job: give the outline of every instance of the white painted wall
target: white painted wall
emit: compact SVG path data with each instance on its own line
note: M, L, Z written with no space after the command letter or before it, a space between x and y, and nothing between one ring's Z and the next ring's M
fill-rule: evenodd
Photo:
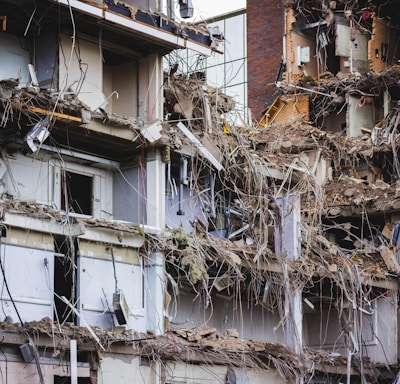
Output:
M138 80L137 78L138 74L137 63L132 62L112 67L112 91L117 91L119 96L117 99L114 95L113 98L112 112L115 114L127 117L138 117ZM110 93L105 95L108 97Z
M73 39L69 35L61 34L60 39L59 68L59 88L61 92L68 92L71 90L78 94L78 98L89 106L93 110L100 106L104 102L105 98L103 91L103 69L101 51L98 44L91 43L81 39L75 39L75 46L73 46ZM81 62L77 61L79 56Z
M28 50L23 48L28 46L28 42L20 42L21 39L15 36L5 33L0 33L0 46L1 56L0 75L0 79L18 78L20 81L20 86L24 87L29 85L31 81L28 69L28 65L30 62L30 54Z
M113 265L111 261L98 259L89 257L79 257L79 289L80 305L85 318L92 325L98 325L102 327L110 329L110 325L117 325L117 321L111 324L112 315L107 311L107 303L112 307L112 296L115 291L115 283ZM146 319L144 306L145 298L145 293L143 289L143 285L144 273L140 265L136 265L127 263L115 262L116 273L118 284L118 288L124 292L126 301L130 311L129 321L126 328L141 332L146 332Z
M221 365L200 365L186 364L175 362L171 362L166 365L166 382L173 384L181 383L184 384L196 384L200 383L205 384L213 384L217 383L222 384L226 384L227 366Z
M371 104L366 104L361 107L357 106L360 99L361 98L349 95L347 97L347 136L352 137L361 137L363 134L361 130L361 127L371 129L375 126L373 105Z
M6 193L17 199L51 205L57 209L61 209L61 168L63 167L68 171L77 173L93 177L93 215L97 218L112 219L113 205L113 189L112 172L107 170L88 166L66 161L55 160L42 151L36 158L25 156L18 152L11 154L0 160L0 193Z
M49 184L49 175L48 162L46 158L41 160L24 156L18 152L8 155L0 160L0 192L9 194L15 198L25 200L31 200L47 204L50 202L48 194Z
M151 122L158 119L162 121L162 110L163 94L162 85L163 77L162 60L161 56L155 54L145 57L139 61L139 92L138 96L139 100L139 107L138 116L146 122Z
M398 350L398 338L397 340L398 328L397 319L398 307L397 298L394 293L392 297L390 294L386 297L382 297L377 300L376 315L376 334L374 337L375 345L368 346L368 355L372 361L380 362L384 364L396 364L398 359L397 348ZM368 321L363 324L363 329L371 331L371 325Z
M146 188L145 171L139 166L133 166L121 169L121 172L115 171L113 178L113 213L114 219L141 224L146 224L146 196L145 192Z
M336 43L335 47L336 51L335 54L338 56L348 57L348 58L352 57L353 60L357 60L368 61L368 43L369 35L361 33L359 29L355 29L355 40L352 41L350 38L351 28L347 25L336 23Z
M149 255L146 271L145 289L147 294L146 299L147 329L152 330L156 336L164 333L164 279L165 275L164 270L164 255L161 253L153 253Z
M181 201L181 209L184 214L180 215L177 214L179 207L179 192L171 195L167 195L165 199L166 219L166 225L171 228L178 228L182 224L186 232L190 233L193 231L193 227L192 223L196 221L200 221L206 225L207 225L207 220L204 214L204 207L201 201L198 197L196 193L191 192L185 185L183 191L183 195ZM175 179L177 190L179 191L179 179Z
M39 383L40 381L35 363L30 363L9 361L13 359L9 357L7 361L0 361L0 371L4 373L0 377L0 384L7 383L21 384L30 383ZM54 384L54 376L70 376L69 362L57 360L52 363L46 363L41 359L40 364L44 380L44 384ZM90 373L89 364L84 364L87 366L79 366L77 371L78 377L89 377ZM3 359L2 355L0 359Z
M364 355L368 355L374 362L394 364L397 360L397 300L390 296L382 297L376 300L373 304L373 315L362 313L360 326L362 327L363 347ZM322 313L318 311L304 315L304 335L305 345L318 349L322 348L346 355L345 347L346 345L345 337L346 335L340 322L336 308L332 307L329 311L327 307Z
M228 367L224 365L201 365L185 364L177 362L171 362L166 365L166 382L173 384L181 383L184 384L216 384L214 383L225 384L227 381ZM282 379L273 369L269 370L258 370L248 369L242 370L235 368L236 376L240 375L240 379L236 377L236 383L239 384L280 384L287 383L287 381Z
M10 293L22 321L37 321L46 317L53 318L53 290L54 252L52 249L53 245L49 244L48 250L42 249L29 248L18 245L2 244L0 248L2 263ZM0 318L2 322L6 316L11 316L14 322L19 322L18 316L11 301L7 291L2 273L0 273L0 286L1 284L0 297L1 302L0 309ZM8 241L18 243L20 239L11 237ZM47 267L44 261L47 260Z
M283 379L276 371L270 370L266 371L266 370L261 371L253 370L247 370L246 372L248 377L251 384L263 384L268 383L279 384L283 384L288 383L288 381Z
M140 358L126 355L108 354L102 354L102 358L100 361L98 380L98 384L133 384L131 383L140 384L155 384L159 382L159 378L157 375L160 368L153 361L152 366L141 365L141 361Z
M280 326L275 332L274 328L279 324L280 320L279 315L263 310L260 305L248 308L247 300L243 301L233 299L227 300L213 295L210 303L206 309L203 298L195 297L195 295L181 290L180 294L176 298L172 297L171 303L169 307L169 315L172 316L171 327L188 328L207 326L216 328L219 333L234 328L239 332L240 338L261 341L285 343L286 339Z
M158 150L155 152L148 153L146 167L146 186L147 202L146 206L147 210L146 214L147 218L146 224L159 230L163 230L165 223L165 198L164 194L165 186L165 166L162 160L160 151Z

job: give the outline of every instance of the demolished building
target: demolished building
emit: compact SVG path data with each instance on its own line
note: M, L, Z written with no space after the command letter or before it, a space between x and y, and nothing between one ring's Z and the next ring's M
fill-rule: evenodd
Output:
M162 56L174 49L190 49L202 55L211 54L222 34L165 17L161 2L56 0L26 1L0 1L2 66L0 70L1 204L1 312L0 377L3 382L96 383L274 382L393 382L398 373L398 262L396 257L398 232L397 169L398 82L396 62L396 24L388 19L398 9L391 2L356 4L332 2L328 6L318 1L284 3L285 52L275 96L258 123L232 126L223 116L235 109L232 99L208 83L202 71L182 72L178 62L163 73Z

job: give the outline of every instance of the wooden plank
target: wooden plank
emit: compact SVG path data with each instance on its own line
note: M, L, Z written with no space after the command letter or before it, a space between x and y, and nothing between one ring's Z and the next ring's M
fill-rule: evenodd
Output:
M61 113L55 112L32 106L27 106L28 111L35 113L42 114L56 118L58 120L69 120L78 122L82 123L82 119L83 118L74 116Z
M389 271L394 273L398 275L400 275L400 266L397 261L396 257L393 251L387 247L382 247L381 246L380 251L381 256L385 263Z

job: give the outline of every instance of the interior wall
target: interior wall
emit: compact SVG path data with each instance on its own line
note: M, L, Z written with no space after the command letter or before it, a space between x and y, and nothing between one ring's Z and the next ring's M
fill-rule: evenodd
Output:
M158 9L158 0L125 0L125 3L130 5L133 7L137 7L146 10L151 9L153 10Z
M49 175L48 160L44 157L42 160L40 157L34 160L30 157L25 156L17 152L8 154L5 158L0 159L0 193L6 193L17 199L30 200L45 204L49 204L50 200L48 193L49 181Z
M357 345L362 348L364 354L369 356L372 361L383 363L394 364L397 360L397 302L390 296L377 299L373 304L373 310L371 314L364 312L360 312L358 326L362 326L362 344ZM317 349L321 348L346 355L347 335L339 318L337 310L332 304L331 308L325 308L322 312L318 310L314 312L304 313L304 323L303 333L305 345ZM353 334L356 335L356 329L352 328Z
M136 62L131 62L125 64L119 65L112 68L112 89L107 92L104 92L109 101L109 97L114 90L118 93L118 99L114 94L112 97L112 113L127 117L138 117L138 71Z
M317 77L317 63L314 57L315 55L316 47L315 40L298 34L293 29L293 25L296 21L293 9L290 8L285 10L286 25L285 40L286 72L288 76L288 81L291 82L295 80L294 78L296 75L303 74L307 76ZM310 62L304 64L301 68L297 64L297 47L304 47L306 46L310 47Z
M53 318L53 282L54 260L54 252L51 248L47 249L41 249L3 243L0 248L2 263L5 274L5 278L0 273L0 284L3 288L6 280L11 294L11 298L6 289L2 289L0 298L1 302L0 318L2 322L8 316L12 317L11 323L20 322L20 317L23 322L36 321L42 320L45 317ZM27 237L26 233L15 231L7 237L7 241L13 242L17 242L19 237ZM13 299L15 305L15 309L11 299Z
M324 123L324 128L329 132L337 133L341 132L345 127L346 129L346 112L344 109L339 115L336 113L332 113L328 116L325 119Z
M372 104L366 104L360 108L359 105L360 98L355 96L347 95L347 137L361 137L363 134L361 128L373 129L375 125L374 116L374 110Z
M398 310L397 295L388 293L387 297L382 297L377 300L376 311L376 335L374 335L376 339L376 343L367 347L367 352L371 360L385 364L396 364L398 360L398 341L397 337L398 331L397 316ZM370 332L370 324L367 322L362 325Z
M35 37L35 46L34 53L35 57L34 66L39 84L41 88L54 89L57 87L55 75L57 69L58 39L57 33L55 31L48 34L41 34Z
M131 383L140 384L155 384L159 383L158 371L159 371L158 365L154 362L144 364L139 357L134 357L131 355L103 354L99 364L99 369L98 384L133 384Z
M162 120L162 103L163 99L162 86L163 77L162 62L161 56L155 54L146 57L139 60L139 72L138 77L139 81L138 94L138 116L145 122L151 122L155 120Z
M125 296L126 302L129 308L129 320L126 328L141 332L147 332L146 321L144 308L145 294L143 287L143 271L141 265L135 265L136 253L132 253L132 263L115 262L115 271L117 282L114 277L114 269L112 261L98 259L93 257L81 256L78 261L78 272L80 305L86 319L90 325L97 325L107 329L112 329L114 325L118 325L113 316L107 309L107 305L112 305L113 299L113 294L118 290L122 290ZM118 260L117 254L115 259Z
M282 379L274 369L269 370L265 370L230 368L225 365L219 365L213 364L212 366L206 365L201 365L185 364L177 362L169 362L166 366L166 383L174 383L191 384L195 383L210 384L220 383L221 384L226 384L227 382L247 384L280 384L287 383L287 380ZM229 374L230 379L228 382L227 378Z
M182 214L177 214L179 207L179 193L166 196L166 225L171 228L178 228L182 224L186 232L191 233L193 230L193 222L200 221L206 225L207 224L207 220L203 212L204 207L199 198L186 186L184 186L180 205ZM179 191L179 180L176 180L177 188Z
M182 291L176 299L171 302L169 312L170 316L174 316L171 322L172 327L176 323L179 327L188 328L207 326L208 327L214 327L221 333L229 329L236 329L240 338L261 341L281 343L286 343L286 339L280 326L275 332L274 328L279 324L280 320L279 315L262 309L261 305L254 306L245 300L241 301L233 298L223 298L214 295L211 301L207 306L203 299L190 293Z
M85 103L93 110L97 108L104 102L105 98L103 91L103 68L101 52L98 45L81 39L76 39L74 48L72 45L73 41L70 36L61 33L60 38L59 61L59 84L60 92L67 92L72 91L76 93L81 101Z
M304 76L310 76L316 79L318 75L317 62L315 58L316 46L315 40L298 34L292 31L290 37L292 40L292 45L293 51L289 53L288 58L290 61L288 60L288 65L290 64L291 69L291 73L294 75L304 74ZM297 57L298 55L297 47L310 47L310 61L305 63L301 66L297 65L299 58Z
M4 79L15 78L19 79L21 88L29 85L31 81L28 69L28 65L30 62L30 50L22 48L29 46L27 40L20 41L22 40L15 36L5 33L0 33L0 45L1 55L0 76L0 80Z
M189 384L193 383L212 384L218 383L225 384L228 370L227 366L221 365L201 365L187 364L176 362L169 362L166 366L166 383L170 383L172 384L176 383Z
M261 371L253 370L247 370L246 372L248 377L251 384L265 384L269 383L274 384L281 384L288 383L288 380L283 379L278 373L272 370L267 371L265 370Z
M14 359L9 357L6 361L0 361L0 370L3 374L0 376L4 381L0 381L3 383L19 383L40 382L38 374L36 363L26 363L23 361L13 361ZM46 363L40 359L40 365L44 380L44 384L54 384L54 376L70 376L69 361L60 361L59 359L55 360L52 364ZM77 366L77 373L78 377L90 378L90 374L89 363L84 366ZM4 357L0 356L0 360ZM4 380L4 376L7 378Z
M351 68L355 71L362 73L366 72L369 66L368 59L368 47L369 35L357 29L353 29L355 32L354 40L352 40L350 35L352 30L349 25L347 25L340 23L336 23L336 39L335 54L338 56L345 57L352 61Z
M146 211L145 176L142 172L140 166L133 166L114 173L113 180L113 215L114 219L141 224L146 224Z
M103 92L106 98L108 98L107 101L107 105L103 108L107 113L113 113L113 105L115 97L113 96L109 97L108 96L112 94L113 90L113 68L103 63Z

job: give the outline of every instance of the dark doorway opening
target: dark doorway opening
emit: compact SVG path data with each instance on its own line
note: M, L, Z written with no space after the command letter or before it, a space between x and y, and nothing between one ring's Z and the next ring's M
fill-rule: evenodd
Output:
M60 298L64 296L67 300L73 304L75 304L76 296L76 287L77 255L78 245L76 239L71 237L57 236L54 239L55 251L54 276L55 307L54 308L54 319L60 323L71 322L75 322L75 316L68 305Z
M61 206L61 209L71 212L88 215L92 215L93 189L93 177L67 171L62 172Z

